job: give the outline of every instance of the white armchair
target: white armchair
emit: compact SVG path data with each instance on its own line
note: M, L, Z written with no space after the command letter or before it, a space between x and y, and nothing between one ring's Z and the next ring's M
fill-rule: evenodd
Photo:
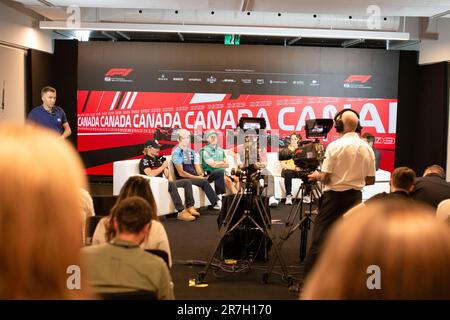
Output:
M375 180L375 185L365 186L362 192L362 196L363 200L364 201L379 193L384 192L388 193L390 190L390 183L391 173L388 171L382 170L380 169L376 171Z

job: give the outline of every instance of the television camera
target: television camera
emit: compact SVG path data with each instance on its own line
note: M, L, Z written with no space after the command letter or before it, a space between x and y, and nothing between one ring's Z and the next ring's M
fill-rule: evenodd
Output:
M231 175L238 177L241 182L246 182L247 188L255 191L259 185L259 182L262 177L260 167L258 163L260 162L260 149L262 146L260 142L261 138L268 138L265 134L266 122L264 118L241 117L238 124L240 135L237 139L243 141L242 150L240 150L239 155L244 162L237 168L233 168L231 171Z
M293 159L300 177L304 182L308 181L308 175L318 169L324 159L325 153L324 145L319 142L319 138L325 139L333 126L333 119L313 119L311 120L306 120L305 129L307 140L301 141L298 148L296 150L292 151L287 148L282 149L279 154L279 160L283 161Z

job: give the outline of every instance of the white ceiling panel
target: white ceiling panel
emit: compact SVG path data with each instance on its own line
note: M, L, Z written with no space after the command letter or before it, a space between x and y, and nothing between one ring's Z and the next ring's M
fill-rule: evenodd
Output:
M229 0L225 1L221 0L161 0L157 1L141 0L119 1L113 0L16 0L26 5L38 5L45 6L46 3L56 6L64 6L77 5L81 7L116 8L155 9L191 10L195 9L200 10L222 10L241 11L245 5L249 11L272 12L281 12L302 13L363 15L367 14L367 8L371 5L375 4L380 8L382 16L432 16L450 10L450 0L400 0L396 1L382 0L322 0L318 1L304 0Z

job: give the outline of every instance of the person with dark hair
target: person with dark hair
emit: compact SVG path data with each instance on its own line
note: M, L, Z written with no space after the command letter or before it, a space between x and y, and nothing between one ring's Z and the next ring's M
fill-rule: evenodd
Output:
M394 200L414 201L410 194L414 187L414 184L416 177L415 171L407 167L397 167L393 172L391 177L390 186L390 193L382 192L377 194L368 199L363 203L361 203L347 211L344 215L345 218L348 218L356 212L360 211L360 208L377 201Z
M292 179L300 177L298 169L295 164L293 159L288 160L280 161L281 169L282 167L281 175L284 179L284 184L286 193L286 197L285 204L288 205L292 205ZM291 142L279 152L282 153L294 155L299 146L299 142L300 142L302 138L300 134L296 133L291 133L289 141ZM304 203L309 203L311 200L307 194L303 198Z
M413 190L416 177L415 171L407 167L398 167L393 171L390 183L390 193L383 192L375 195L366 201L367 202L378 200L382 200L394 198L403 198L410 199L410 193Z
M152 223L152 231L144 240L141 244L141 248L146 250L153 249L165 251L168 254L169 266L173 265L172 264L171 252L167 234L164 227L157 217L157 207L148 180L140 176L131 176L126 182L122 188L116 202L116 205L125 199L134 196L139 196L148 202L150 210L149 213L151 215ZM101 219L97 225L93 237L92 244L96 245L111 241L116 235L116 229L114 226L114 216L112 210L109 215Z
M149 203L140 197L134 196L125 199L116 204L112 209L113 223L115 231L115 236L110 242L95 246L85 247L83 251L86 261L88 277L93 290L99 293L110 293L142 291L151 291L156 293L158 300L165 300L174 299L174 295L169 270L162 258L144 251L140 246L151 232L152 224L152 211Z
M312 181L319 181L322 183L324 192L317 216L315 220L311 245L305 264L304 272L306 276L313 266L321 251L322 244L332 226L342 217L347 210L362 202L362 190L365 185L371 185L375 183L375 157L372 148L359 137L358 133L361 129L359 121L359 114L355 111L351 109L344 109L334 117L336 131L341 134L341 138L330 143L326 150L325 159L321 167L321 171L316 171L307 177Z
M169 169L169 163L168 159L163 162L159 156L161 146L157 140L151 139L145 143L143 154L144 152L144 157L140 160L139 167L140 174L155 177L165 177L168 181L168 190L172 200L178 213L177 218L183 221L193 221L201 215L194 207L195 202L194 200L191 180L187 179L183 179L175 180ZM184 206L178 191L178 187L183 187L185 194L185 204Z
M423 202L431 206L436 209L441 201L445 200L450 198L450 184L445 180L446 178L444 169L438 165L432 165L426 168L421 178L417 178L411 195L415 200Z
M71 130L65 113L63 109L55 105L56 99L56 89L46 86L41 91L41 97L43 104L40 106L33 108L29 114L27 120L31 122L50 129L56 131L64 139L71 135Z
M370 133L366 132L361 136L362 139L368 143L371 147L375 155L376 166L376 170L379 170L380 165L381 155L380 151L378 150L374 147L375 139L374 135Z

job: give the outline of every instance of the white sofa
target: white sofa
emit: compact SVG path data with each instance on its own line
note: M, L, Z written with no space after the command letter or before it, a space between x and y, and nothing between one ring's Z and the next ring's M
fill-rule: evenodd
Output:
M168 180L160 177L151 177L139 174L139 165L140 159L117 161L113 163L113 194L118 195L122 187L129 177L139 175L149 180L150 185L158 210L158 216L160 216L176 212L175 207L168 191ZM193 194L196 208L207 206L211 204L202 189L196 186L193 186ZM171 156L165 156L170 163L169 170L174 174L174 168L171 161ZM178 188L179 194L184 204L185 197L183 188Z

